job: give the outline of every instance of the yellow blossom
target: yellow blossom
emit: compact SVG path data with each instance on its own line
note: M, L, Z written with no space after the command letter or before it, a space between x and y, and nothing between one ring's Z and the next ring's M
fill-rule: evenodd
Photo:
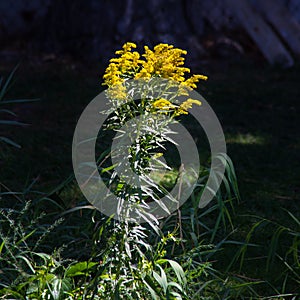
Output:
M152 159L157 159L163 156L163 153L160 152L155 154L152 156Z
M180 82L185 81L184 74L191 71L187 68L180 66L184 64L184 58L181 56L186 54L187 52L183 50L176 48L172 45L164 44L159 44L154 47L153 51L147 46L144 47L145 51L144 56L145 60L142 64L142 68L135 78L142 78L144 73L148 76L153 76L171 79Z
M200 106L202 104L201 101L189 98L190 99L188 99L181 104L176 111L175 115L186 114L188 114L188 109L192 108L192 105L195 104Z
M168 110L176 107L169 101L163 98L160 99L155 101L152 105L154 108L161 110Z
M121 56L116 58L112 58L108 67L107 68L103 77L104 79L104 85L112 86L113 85L122 83L126 78L132 78L136 72L140 67L141 62L139 53L135 51L131 52L132 48L136 48L136 45L133 43L125 43L122 50L116 51L116 54Z
M140 56L140 54L139 53L135 51L136 52L125 52L118 58L113 58L109 61L112 63L114 63L118 65L118 69L123 75L128 74L131 72L134 72L136 68L138 68L141 61L139 60Z
M112 58L103 76L104 82L103 84L108 86L109 88L115 85L121 85L128 79L149 79L153 77L159 77L173 80L179 83L177 95L189 96L189 92L194 88L197 88L197 83L201 80L207 80L207 77L203 75L193 75L189 78L186 79L186 73L190 73L190 69L183 66L185 58L183 56L187 54L187 51L177 48L172 45L164 44L162 43L155 46L152 51L148 46L144 46L144 53L141 58L140 54L136 51L132 51L132 49L136 48L136 44L129 42L123 45L121 50L115 52L119 57ZM111 89L110 94L116 99L124 99L126 90L124 86L115 89ZM163 109L175 108L170 104L163 106ZM188 112L183 108L179 108L183 114ZM162 102L158 102L154 105L162 105Z
M105 72L105 75L103 76L104 82L103 84L106 85L112 85L119 84L123 82L123 79L119 76L121 76L121 72L119 71L118 66L114 63L110 63Z
M189 98L190 99L188 99L179 106L185 110L189 110L187 109L192 108L192 105L195 104L200 106L202 104L201 101Z
M182 84L182 85L187 87L194 88L194 89L198 87L197 86L196 83L200 81L198 80L207 80L208 77L203 75L192 75L192 76L180 84Z
M115 54L121 55L130 51L131 51L132 48L136 48L137 47L135 43L129 42L126 43L122 46L123 50L119 50L115 52Z
M112 99L117 100L122 100L126 99L127 95L126 91L126 87L124 85L120 84L116 84L109 87L107 91L107 95Z
M151 77L151 73L149 73L146 69L142 68L140 72L136 74L134 78L137 79L143 78L144 79L150 79Z

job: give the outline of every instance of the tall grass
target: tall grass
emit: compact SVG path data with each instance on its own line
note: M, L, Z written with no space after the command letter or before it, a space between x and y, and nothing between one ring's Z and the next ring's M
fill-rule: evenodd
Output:
M300 266L299 262L300 252L299 248L300 242L300 223L298 218L290 211L284 210L286 214L285 223L280 223L257 216L250 215L246 217L255 221L248 233L246 237L245 242L236 253L229 267L231 267L235 262L239 262L240 270L243 270L249 262L257 261L260 267L261 274L265 276L265 282L275 294L290 296L299 296L300 290ZM256 252L248 248L252 245L255 246ZM251 258L255 255L257 258Z
M32 101L36 101L38 99L15 99L5 100L5 97L7 93L12 86L15 73L18 67L19 66L16 66L5 81L3 77L0 77L0 125L3 126L23 126L28 125L17 120L13 120L10 118L16 118L17 116L12 110L7 108L6 106L10 105L14 105L20 103L24 103ZM18 148L22 147L10 138L6 136L0 136L0 141L1 141L8 144ZM3 116L7 117L3 119Z

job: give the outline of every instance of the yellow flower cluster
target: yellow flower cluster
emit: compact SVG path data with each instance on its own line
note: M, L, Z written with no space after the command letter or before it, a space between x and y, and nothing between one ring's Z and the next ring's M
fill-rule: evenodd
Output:
M107 68L103 77L104 81L104 85L111 86L117 84L122 84L126 77L133 77L135 73L139 68L139 65L143 62L139 59L141 54L135 51L131 52L132 48L136 48L136 45L133 43L125 43L122 50L114 52L121 57L117 58L112 58L108 67Z
M155 101L152 105L154 108L161 110L168 110L176 107L169 101L163 98L160 99Z
M127 95L126 91L126 87L120 83L118 84L112 85L108 90L108 96L112 99L118 100L122 100L126 99Z
M119 57L111 59L103 77L104 81L103 84L108 86L108 95L112 98L118 100L126 99L126 90L125 83L127 79L149 79L153 77L159 77L173 80L179 83L178 95L182 95L189 96L189 91L193 89L197 88L197 83L201 80L207 80L207 77L203 75L193 75L186 79L185 74L191 72L189 68L183 67L185 58L182 56L187 54L186 51L167 44L157 44L152 51L148 46L144 47L145 52L142 56L136 51L132 51L137 46L133 43L128 42L123 45L122 49L115 52ZM169 101L163 98L157 100L152 103L153 109L168 111L173 110L175 115L186 114L189 108L194 104L201 105L199 100L188 99L179 106L175 106Z
M142 56L146 59L142 63L142 67L141 71L136 74L134 78L149 78L154 76L171 79L182 83L185 79L184 74L190 72L190 69L180 66L184 65L184 58L181 56L186 54L187 52L184 50L179 49L167 44L159 44L154 47L154 51L150 50L148 46L144 46L145 52Z
M195 104L200 106L202 104L201 101L189 98L180 105L178 106L174 105L169 101L163 98L162 98L153 102L152 106L156 109L166 111L166 112L171 110L174 111L174 115L177 116L181 115L182 114L188 114L188 109L192 108L192 105Z
M201 101L189 98L180 105L175 114L177 115L184 114L188 114L188 109L192 108L192 105L195 104L200 106L202 104Z
M123 83L126 78L136 78L134 79L143 78L160 77L174 80L181 83L183 87L197 88L196 83L200 80L205 80L208 78L203 75L194 75L187 79L185 79L185 74L190 72L190 69L183 67L185 58L181 55L187 55L186 51L167 44L159 44L154 47L153 52L148 46L144 46L145 52L143 55L144 59L140 59L140 54L136 51L132 51L133 48L136 48L136 44L129 42L123 45L122 49L114 52L121 57L111 59L103 77L104 81L103 85L111 86L117 84Z
M182 86L185 86L196 89L197 87L196 83L200 81L201 80L207 80L208 78L207 76L203 75L192 75L191 77L181 83Z

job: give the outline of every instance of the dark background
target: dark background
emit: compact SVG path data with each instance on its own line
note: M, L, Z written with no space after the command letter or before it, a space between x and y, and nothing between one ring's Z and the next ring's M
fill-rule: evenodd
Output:
M235 11L235 7L226 0L166 0L162 1L156 0L143 1L139 0L114 1L108 0L72 0L40 0L30 1L22 0L14 1L2 0L0 4L0 54L2 60L16 60L22 58L43 60L56 59L60 56L70 56L81 61L97 61L105 64L115 50L126 41L134 41L141 46L145 44L152 46L160 42L170 43L190 51L187 59L189 64L199 65L199 60L220 57L226 59L230 58L236 60L245 55L260 55L259 49L244 30L239 12ZM279 0L274 1L288 11L297 23L300 19L300 3L296 0ZM258 1L249 0L249 5L259 14L264 16Z

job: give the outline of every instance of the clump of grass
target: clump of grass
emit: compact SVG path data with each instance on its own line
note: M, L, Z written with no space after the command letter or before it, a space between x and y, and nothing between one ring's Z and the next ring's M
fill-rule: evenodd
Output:
M236 253L229 267L230 268L237 261L239 260L240 270L247 269L248 262L258 261L259 266L259 275L264 277L265 282L273 293L289 296L296 296L300 294L299 287L300 280L299 273L300 269L299 258L300 254L299 249L300 240L299 227L300 223L298 218L290 212L285 210L287 216L286 220L286 224L279 223L265 218L253 215L244 216L255 221L247 235L245 242ZM251 246L254 246L255 250L251 249Z
M13 78L18 67L19 66L16 66L5 81L4 81L3 77L0 77L0 115L4 115L16 118L17 116L12 110L5 108L1 108L5 105L9 105L13 104L14 105L20 103L25 103L31 101L36 101L36 99L28 100L30 99L14 99L6 100L4 99L8 91L11 87L13 83ZM16 120L6 119L8 118L2 119L2 116L0 120L0 125L9 126L22 126L27 125L27 124L20 122ZM1 141L18 148L22 147L14 141L8 137L4 136L0 136L0 141Z

